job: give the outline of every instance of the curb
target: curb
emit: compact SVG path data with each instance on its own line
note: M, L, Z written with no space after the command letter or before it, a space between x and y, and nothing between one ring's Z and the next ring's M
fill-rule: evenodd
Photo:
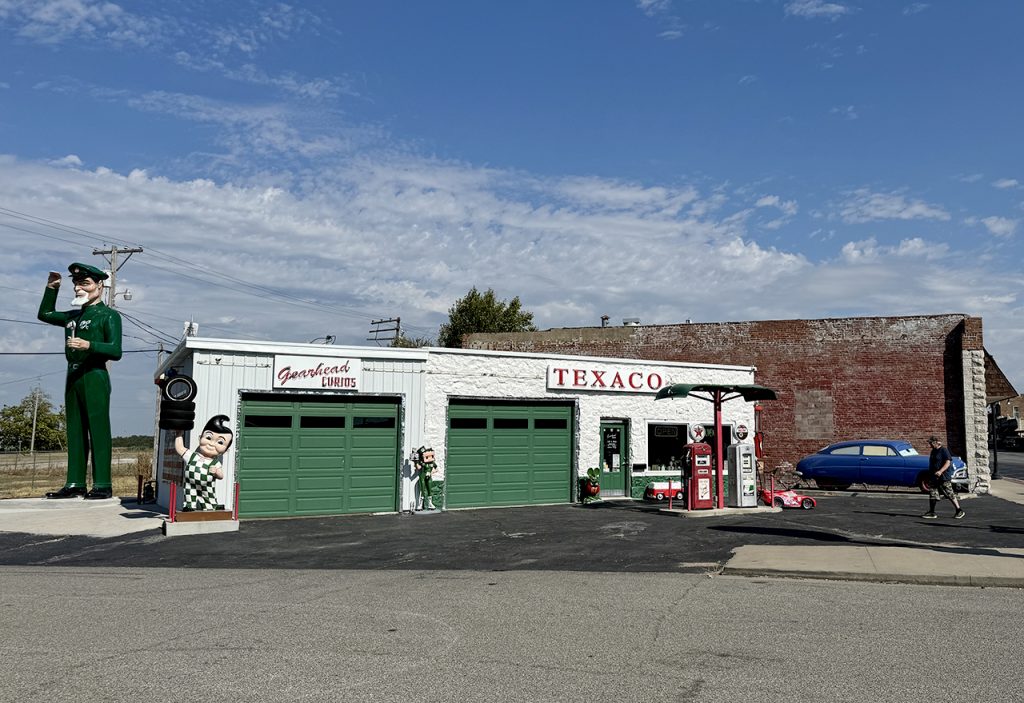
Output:
M721 570L720 575L743 577L768 577L886 583L894 584L977 587L1024 588L1024 578L995 576L902 574L890 573L880 573L809 571L778 569L735 567L726 566Z

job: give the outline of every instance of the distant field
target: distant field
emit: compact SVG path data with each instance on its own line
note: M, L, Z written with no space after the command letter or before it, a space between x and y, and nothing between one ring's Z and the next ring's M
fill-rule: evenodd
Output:
M63 486L66 476L67 458L65 452L37 452L34 459L27 453L0 453L0 499L32 497L40 497L48 491L56 490ZM118 496L133 496L137 494L137 476L141 474L147 480L151 478L152 468L152 450L114 449L112 464L112 480L114 494ZM91 473L89 483L91 488Z

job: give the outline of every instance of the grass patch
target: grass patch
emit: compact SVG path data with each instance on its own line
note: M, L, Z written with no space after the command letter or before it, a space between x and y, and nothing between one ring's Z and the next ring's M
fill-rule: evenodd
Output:
M0 455L0 499L35 497L42 497L46 492L56 490L63 486L67 475L67 458L64 452L41 453L37 452L34 459L27 453L13 453ZM112 458L112 476L113 492L115 496L137 496L138 478L141 474L148 481L152 475L152 453L148 451L115 449Z

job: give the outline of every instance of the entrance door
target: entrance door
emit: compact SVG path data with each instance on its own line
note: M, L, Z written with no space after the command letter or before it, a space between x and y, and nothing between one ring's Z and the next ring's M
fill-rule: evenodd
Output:
M600 427L601 435L601 475L600 486L601 494L605 496L626 496L626 466L628 458L628 440L626 426L624 422L602 422Z

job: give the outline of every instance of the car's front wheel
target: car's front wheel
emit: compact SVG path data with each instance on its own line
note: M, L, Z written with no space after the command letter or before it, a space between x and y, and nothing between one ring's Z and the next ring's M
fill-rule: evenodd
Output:
M809 498L803 498L801 501L801 507L805 510L811 510L814 506L814 502Z

